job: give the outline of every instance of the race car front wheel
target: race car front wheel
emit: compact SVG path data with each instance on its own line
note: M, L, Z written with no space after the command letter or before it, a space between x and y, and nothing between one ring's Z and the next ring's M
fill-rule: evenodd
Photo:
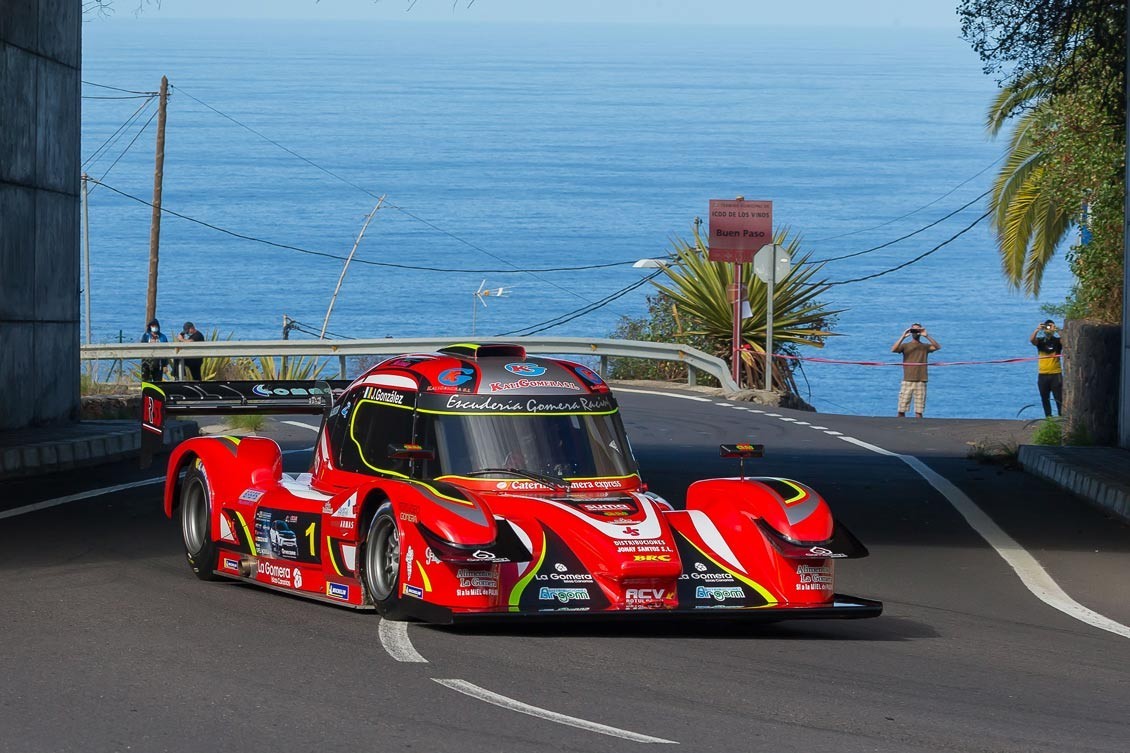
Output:
M368 530L362 560L362 576L364 587L372 602L382 616L392 619L400 618L400 537L398 527L390 504L385 503L373 518Z
M195 460L185 475L182 482L179 503L180 522L186 557L191 568L198 578L208 581L221 580L213 571L216 559L216 549L211 537L211 496L206 477L202 469L201 461Z

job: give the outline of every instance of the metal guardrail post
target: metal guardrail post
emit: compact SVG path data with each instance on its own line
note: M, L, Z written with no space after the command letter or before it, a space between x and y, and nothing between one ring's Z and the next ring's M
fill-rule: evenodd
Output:
M599 374L602 379L607 380L608 378L608 356L601 354L599 364Z
M346 356L342 355L339 358L339 379L346 379Z
M697 386L697 379L698 369L694 366L688 363L687 366L687 384L690 386Z

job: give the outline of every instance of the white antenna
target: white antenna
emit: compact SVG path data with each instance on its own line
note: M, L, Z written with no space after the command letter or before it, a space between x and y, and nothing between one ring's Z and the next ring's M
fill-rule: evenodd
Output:
M509 293L509 289L504 287L500 287L496 289L489 289L485 288L486 283L485 278L481 283L477 291L473 292L472 311L472 337L476 335L477 312L476 300L485 308L487 305L485 298L489 297L501 297Z

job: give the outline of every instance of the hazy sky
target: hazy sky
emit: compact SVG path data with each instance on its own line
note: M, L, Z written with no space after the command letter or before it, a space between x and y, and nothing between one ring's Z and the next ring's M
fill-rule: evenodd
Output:
M358 19L378 20L453 21L577 22L598 23L636 22L811 26L892 26L957 28L956 0L673 0L472 0L375 0L169 0L114 0L116 20L132 19L138 3L146 3L142 17L165 18Z

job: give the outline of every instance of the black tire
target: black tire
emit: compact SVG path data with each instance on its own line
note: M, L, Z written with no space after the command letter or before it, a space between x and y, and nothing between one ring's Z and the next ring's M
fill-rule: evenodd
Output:
M400 531L390 504L386 502L379 509L369 525L361 558L361 579L368 598L382 616L394 620L406 619L401 606Z
M210 536L211 528L212 506L210 491L205 476L200 467L201 461L193 460L182 481L179 499L179 517L187 561L194 574L202 580L209 581L223 580L213 572L217 555L217 549Z

